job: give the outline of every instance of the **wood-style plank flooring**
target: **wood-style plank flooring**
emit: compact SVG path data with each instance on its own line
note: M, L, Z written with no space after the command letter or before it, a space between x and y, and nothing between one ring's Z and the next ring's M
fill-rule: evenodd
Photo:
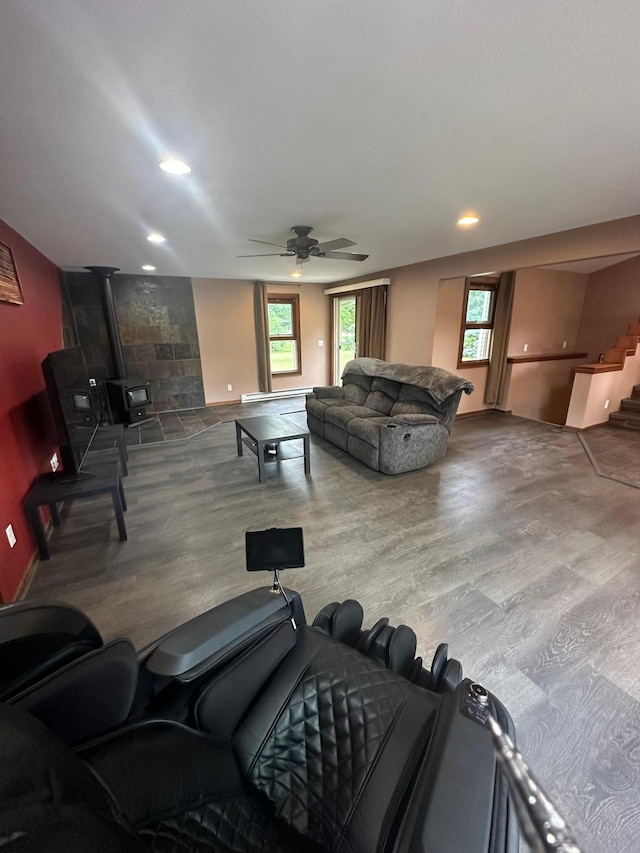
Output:
M392 477L375 473L331 445L312 436L312 475L306 479L300 459L267 466L267 484L258 485L256 459L250 454L237 458L233 422L223 423L187 441L132 449L127 480L129 542L119 544L109 503L99 499L64 507L63 526L51 538L52 559L40 565L28 597L55 597L83 607L107 636L128 635L138 646L222 600L268 580L244 572L244 531L268 527L301 525L305 531L306 568L288 573L286 583L302 592L309 618L327 602L356 596L364 604L366 625L385 615L417 630L420 651L428 661L440 640L447 642L468 673L503 699L515 719L521 750L574 827L587 852L640 850L640 490L597 476L575 432L498 413L457 420L446 458L429 469ZM290 415L301 424L304 414Z

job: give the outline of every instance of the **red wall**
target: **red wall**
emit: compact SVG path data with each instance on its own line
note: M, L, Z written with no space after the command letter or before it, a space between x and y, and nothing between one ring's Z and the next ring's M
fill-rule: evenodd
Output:
M24 306L0 301L0 598L5 602L13 601L34 554L35 546L21 506L22 500L36 476L47 468L50 457L57 448L57 441L47 401L41 363L47 352L62 348L62 325L59 269L0 219L0 241L12 248L24 297ZM12 524L18 541L12 550L4 533L7 524Z

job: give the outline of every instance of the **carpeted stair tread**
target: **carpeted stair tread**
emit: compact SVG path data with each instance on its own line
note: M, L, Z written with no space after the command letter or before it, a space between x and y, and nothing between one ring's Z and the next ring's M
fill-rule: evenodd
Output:
M622 399L620 403L620 411L629 412L640 412L640 396L638 397L631 397Z
M609 421L613 426L623 427L640 430L640 412L621 411L610 414Z

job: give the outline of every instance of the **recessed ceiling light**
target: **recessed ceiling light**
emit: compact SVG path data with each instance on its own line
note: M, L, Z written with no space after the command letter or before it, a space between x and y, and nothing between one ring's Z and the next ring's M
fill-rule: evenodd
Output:
M155 244L160 244L165 242L166 238L162 235L156 232L152 232L147 236L147 240Z
M149 272L157 270L155 266L148 264L144 264L146 265L142 265L142 270Z
M475 225L479 222L479 218L474 215L466 215L457 220L457 224L461 226L471 226Z
M292 271L291 276L295 278L299 278L302 276L302 272L298 269L296 269Z
M165 172L176 175L184 175L191 172L191 168L188 164L181 160L176 158L169 158L159 162L159 167Z

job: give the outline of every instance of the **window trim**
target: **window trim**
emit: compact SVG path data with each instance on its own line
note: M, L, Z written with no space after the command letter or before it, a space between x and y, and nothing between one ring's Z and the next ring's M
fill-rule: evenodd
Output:
M302 359L300 329L300 303L299 294L290 294L268 293L267 298L268 304L290 304L292 307L292 319L293 329L291 335L274 335L268 334L269 350L269 366L272 377L280 377L297 375L301 375L302 371ZM294 370L274 372L271 368L271 341L295 341L297 358L297 368Z
M496 305L499 282L499 278L483 278L475 277L466 279L461 321L461 327L458 356L458 369L466 367L484 366L489 364L490 359L463 359L465 331L487 329L494 331ZM491 304L491 316L487 322L479 323L468 323L466 319L468 307L469 293L473 291L492 291L494 295Z

